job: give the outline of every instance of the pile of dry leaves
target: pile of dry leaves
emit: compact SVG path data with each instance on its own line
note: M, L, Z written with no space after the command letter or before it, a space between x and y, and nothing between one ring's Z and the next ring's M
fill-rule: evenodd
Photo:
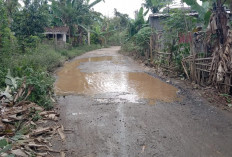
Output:
M32 102L26 101L27 97L31 94L32 87L28 87L23 83L21 87L16 90L18 91L12 94L10 86L14 83L11 79L10 85L8 84L4 92L0 92L0 152L0 156L7 157L12 157L17 156L21 157L36 156L52 156L51 154L58 153L54 156L65 156L64 152L55 150L52 149L52 145L49 141L57 134L58 134L63 142L65 139L64 130L63 126L57 124L58 119L59 115L54 111L45 111L43 108ZM46 125L52 120L52 126ZM50 126L46 128L45 126Z

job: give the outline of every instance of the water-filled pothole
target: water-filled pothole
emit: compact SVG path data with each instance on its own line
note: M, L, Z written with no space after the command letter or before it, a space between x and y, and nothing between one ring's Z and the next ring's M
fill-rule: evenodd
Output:
M177 94L178 89L164 82L145 73L139 72L117 71L111 70L100 72L82 72L78 67L81 63L94 62L98 62L98 64L102 64L103 67L109 65L104 61L108 61L114 64L119 64L120 67L120 61L124 58L116 56L105 56L101 57L86 58L75 60L65 64L64 67L57 72L58 79L55 85L56 86L55 91L57 95L80 94L91 95L109 93L119 93L119 97L134 102L140 99L149 99L150 101L154 101L158 100L160 101L171 102L177 100ZM89 64L89 68L91 69L91 63ZM92 65L95 66L95 64Z

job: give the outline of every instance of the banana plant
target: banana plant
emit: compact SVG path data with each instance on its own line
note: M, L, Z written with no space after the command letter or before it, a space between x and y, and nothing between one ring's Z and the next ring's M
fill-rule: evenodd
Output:
M214 7L214 3L218 2L219 0L200 0L202 1L202 5L199 5L197 2L197 0L183 0L187 5L191 6L191 8L199 13L199 17L204 20L206 25L207 25L210 17L212 8ZM221 2L222 5L228 5L226 6L230 7L230 9L232 12L232 0L220 0Z
M10 70L9 68L8 71L8 72L6 76L5 81L6 86L5 91L0 91L0 99L4 97L6 98L4 102L9 102L13 100L12 91L16 90L18 86L17 85L19 78L17 77L13 78L15 77L12 77Z
M52 0L52 6L51 4L52 10L52 17L53 15L52 25L59 26L69 26L70 30L70 33L71 37L75 38L79 38L80 42L85 31L84 27L88 28L93 22L93 19L94 21L96 15L94 14L95 12L91 10L92 7L96 5L103 0L96 0L91 3L90 4L90 0L63 0L55 1L57 0Z
M153 12L151 13L155 13L159 12L159 10L165 6L173 1L174 0L145 0L145 3L143 3L143 6L149 10L147 11L151 10Z
M105 2L104 0L96 0L89 4L90 0L87 0L88 7L91 8L97 4L102 1Z

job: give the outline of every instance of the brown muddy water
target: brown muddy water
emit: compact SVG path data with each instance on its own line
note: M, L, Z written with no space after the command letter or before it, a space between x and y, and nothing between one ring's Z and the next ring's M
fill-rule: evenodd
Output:
M85 58L79 59L67 63L55 74L59 77L55 84L55 91L57 95L81 94L88 95L92 95L108 93L119 93L119 99L125 99L131 102L137 102L141 99L148 99L149 102L152 103L158 100L160 101L171 102L177 100L177 93L178 89L164 82L145 73L140 72L136 72L128 70L116 70L110 67L110 63L116 65L120 67L122 63L123 56L104 56L100 57ZM107 67L110 69L103 71L94 71L88 70L97 66L102 67ZM89 63L88 64L87 71L83 72L81 68L80 70L80 65ZM90 62L94 65L89 65Z

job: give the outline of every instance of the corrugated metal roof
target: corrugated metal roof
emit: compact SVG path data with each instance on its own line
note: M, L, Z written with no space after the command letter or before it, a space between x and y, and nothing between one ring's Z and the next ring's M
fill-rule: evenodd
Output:
M157 13L153 14L150 14L149 17L158 17L156 18L161 17L169 17L170 15L171 14L163 13ZM192 16L198 16L198 13L188 13L185 15Z
M156 17L154 18L163 17L167 17L171 16L167 13L156 13L154 14L150 14L149 17ZM188 13L185 15L192 16L198 16L198 13L196 12L192 12L194 13ZM227 13L231 15L232 13L231 14L230 10L226 10Z
M45 33L48 32L56 33L59 32L68 33L69 29L70 28L66 26L62 26L60 27L46 27L45 29Z

